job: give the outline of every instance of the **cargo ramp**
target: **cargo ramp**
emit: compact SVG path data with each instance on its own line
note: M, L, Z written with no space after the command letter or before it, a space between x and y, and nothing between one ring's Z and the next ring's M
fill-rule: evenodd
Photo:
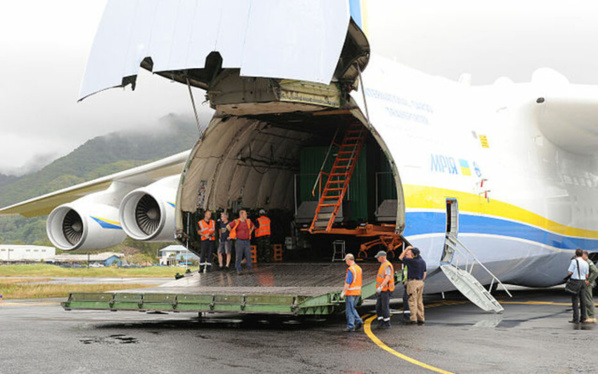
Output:
M153 311L170 312L221 312L292 315L327 315L343 311L345 300L340 298L347 266L340 263L287 263L283 264L256 265L250 274L238 275L233 271L214 271L207 273L193 272L178 280L167 283L158 287L100 293L71 293L67 301L61 304L65 310ZM362 263L363 277L362 300L375 294L376 275L379 265L375 263Z

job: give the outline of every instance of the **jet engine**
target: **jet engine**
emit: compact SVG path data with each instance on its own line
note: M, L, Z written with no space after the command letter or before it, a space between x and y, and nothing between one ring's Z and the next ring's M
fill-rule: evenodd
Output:
M118 222L118 210L112 206L98 203L88 198L94 195L89 196L55 208L47 218L47 233L50 240L56 247L64 250L87 249L104 249L119 244L125 239L126 235Z
M125 196L120 204L119 215L120 220L127 235L136 240L160 242L159 241L174 241L174 210L177 187L180 176L176 176L168 177L145 187L134 190Z

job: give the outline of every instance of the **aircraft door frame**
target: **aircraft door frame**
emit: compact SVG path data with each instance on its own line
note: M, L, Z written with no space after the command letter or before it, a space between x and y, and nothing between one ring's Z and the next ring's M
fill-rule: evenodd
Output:
M450 238L457 238L459 229L459 219L458 200L455 198L446 198L446 227L444 248L443 253L441 257L440 264L448 264L452 262L454 255L454 251L453 246L449 245Z

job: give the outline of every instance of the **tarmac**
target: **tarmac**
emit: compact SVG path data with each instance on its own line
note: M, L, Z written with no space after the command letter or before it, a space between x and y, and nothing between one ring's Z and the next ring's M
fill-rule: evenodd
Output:
M426 298L426 324L422 326L403 324L400 299L392 299L392 327L384 331L372 327L374 300L366 300L358 310L367 323L363 331L346 333L344 315L330 317L326 319L303 319L231 314L209 314L200 316L190 313L155 314L134 312L84 311L64 311L58 303L64 299L6 300L0 303L0 373L179 373L192 371L202 373L380 373L384 372L505 373L589 373L598 371L595 358L598 353L597 327L593 324L572 324L570 299L561 288L540 290L518 289L512 291L514 298L509 298L500 291L497 296L506 310L501 314L486 314L456 294Z

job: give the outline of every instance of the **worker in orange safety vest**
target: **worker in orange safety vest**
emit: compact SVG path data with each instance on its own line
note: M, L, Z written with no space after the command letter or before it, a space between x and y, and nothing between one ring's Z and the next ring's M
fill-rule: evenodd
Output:
M376 304L376 309L378 325L379 328L388 328L391 326L390 321L390 308L389 304L391 295L394 290L394 269L391 263L387 259L387 255L385 251L379 251L375 256L379 263L381 264L377 273L376 288L377 299Z
M250 242L251 234L255 227L249 218L247 218L247 211L243 209L239 211L239 218L231 222L227 225L227 229L230 230L229 238L236 240L235 247L235 257L236 255L235 265L238 276L242 274L241 262L244 255L245 257L248 271L252 271L252 267L250 251Z
M356 306L361 296L362 282L362 269L355 262L354 255L349 253L345 257L344 259L348 267L346 274L344 287L341 293L341 298L345 298L345 307L347 322L346 332L349 332L359 330L363 326L363 322L356 310Z
M200 236L201 241L200 244L200 271L207 272L211 270L211 266L212 254L214 248L215 240L215 222L211 218L211 211L207 210L204 215L204 218L198 222L198 233Z
M271 227L270 229L271 220L267 217L264 208L259 211L260 216L257 220L258 225L255 231L255 236L257 240L258 258L258 262L266 263L271 261Z

